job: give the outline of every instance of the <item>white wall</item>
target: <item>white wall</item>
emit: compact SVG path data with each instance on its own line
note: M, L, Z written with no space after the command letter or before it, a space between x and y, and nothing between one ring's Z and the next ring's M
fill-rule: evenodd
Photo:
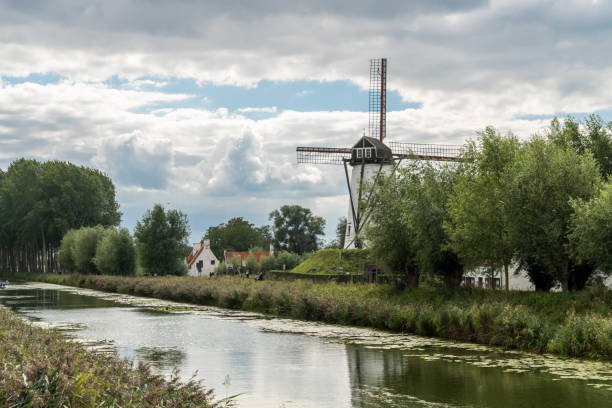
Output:
M362 200L368 197L369 191L365 186L369 183L372 184L380 168L381 176L390 174L394 165L390 164L384 164L381 169L380 164L365 164L364 169L363 181L364 191L362 191ZM350 183L353 203L356 214L358 210L359 191L361 172L361 165L354 165L352 168ZM347 217L347 225L345 237L345 248L350 249L355 248L354 243L355 235L354 230L353 215L349 198Z

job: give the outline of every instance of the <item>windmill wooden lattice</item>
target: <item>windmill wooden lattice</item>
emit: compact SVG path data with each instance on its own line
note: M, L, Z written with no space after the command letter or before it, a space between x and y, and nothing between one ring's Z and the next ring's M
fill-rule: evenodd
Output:
M370 60L369 119L368 136L363 136L351 147L318 147L314 146L306 147L300 146L296 148L298 164L327 164L344 166L350 201L349 206L345 248L360 248L364 244L358 235L367 222L368 217L367 208L367 202L372 192L363 192L364 182L375 181L381 173L391 173L402 159L446 161L461 161L462 148L458 145L449 145L393 142L383 143L386 136L386 100L387 58ZM347 164L352 166L352 174L349 180ZM366 198L366 204L362 206L362 198Z

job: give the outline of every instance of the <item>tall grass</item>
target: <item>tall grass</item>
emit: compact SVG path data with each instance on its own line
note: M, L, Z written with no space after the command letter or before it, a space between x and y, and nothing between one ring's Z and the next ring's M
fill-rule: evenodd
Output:
M152 374L148 366L141 364L135 365L127 360L121 360L114 356L87 351L82 345L67 341L58 331L35 327L22 320L6 308L0 306L0 406L7 407L159 407L212 407L217 405L212 402L212 391L205 391L200 383L192 380L186 383L179 381L177 373L169 382L159 375Z
M215 279L188 277L127 277L80 275L25 275L21 278L95 289L235 309L249 310L281 316L340 324L366 326L379 329L494 345L540 353L549 352L568 356L585 357L612 360L612 292L604 289L572 293L545 293L496 291L473 289L448 290L423 288L415 290L398 291L389 285L345 285L299 281L268 281L258 282L237 277L219 277Z

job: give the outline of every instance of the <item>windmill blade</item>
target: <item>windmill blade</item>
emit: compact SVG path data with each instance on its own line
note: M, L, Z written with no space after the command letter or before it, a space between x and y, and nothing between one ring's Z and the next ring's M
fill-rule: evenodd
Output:
M344 161L350 159L352 151L350 148L312 147L296 147L297 159L297 163L300 164L306 163L307 164L321 164L342 165Z
M369 129L368 136L374 138L379 139L382 143L386 135L386 92L387 70L387 58L375 59L370 60L370 78L369 101Z
M405 143L399 142L388 142L387 144L391 149L395 158L408 158L424 160L443 161L462 161L463 147L459 145L433 144Z

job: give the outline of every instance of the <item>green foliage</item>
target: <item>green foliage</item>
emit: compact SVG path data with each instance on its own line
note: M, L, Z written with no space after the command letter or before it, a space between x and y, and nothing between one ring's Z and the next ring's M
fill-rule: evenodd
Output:
M266 272L272 270L276 268L276 260L274 256L264 256L260 258L260 262L259 266L261 271Z
M59 248L61 240L68 230L88 226L100 225L107 226L117 225L120 220L113 182L98 170L78 166L65 162L52 161L43 163L33 160L20 159L11 163L0 179L0 248L10 249L22 259L30 258L26 264L17 265L14 261L10 262L6 257L7 251L2 251L0 260L4 266L12 270L21 268L30 269L41 269L42 265L33 259L34 249L46 265L43 270L49 271L55 269L55 262L46 262L48 258L53 257L54 249Z
M404 212L409 210L409 206L413 204L412 198L416 196L416 192L419 182L417 174L417 163L410 162L407 168L401 175L393 174L388 177L378 178L379 185L373 188L367 210L370 216L368 225L365 231L365 235L374 257L384 262L389 269L398 275L402 282L411 287L418 286L419 275L416 260L416 231L410 223L410 218L404 216Z
M448 245L449 237L443 226L449 218L447 203L455 182L456 170L453 166L442 166L434 167L428 164L411 163L407 167L400 169L390 176L383 179L370 200L371 222L365 233L376 257L382 260L410 286L416 287L420 278L427 277L430 282L435 282L440 276L448 286L456 286L460 284L463 271L463 266L456 254Z
M304 274L308 273L325 274L337 274L340 266L343 272L362 272L365 265L375 263L368 249L321 249L295 267L291 269L292 272Z
M98 244L102 238L105 229L101 226L96 226L94 227L86 227L76 230L71 250L73 263L78 271L85 274L94 274L99 272L94 261Z
M269 226L256 227L241 217L237 217L229 220L226 224L222 222L219 226L209 227L203 239L209 239L211 250L219 260L223 257L224 250L231 251L246 251L255 247L268 248L272 241L272 237Z
M166 210L159 204L155 204L153 209L147 211L141 220L137 222L134 234L137 244L137 253L140 264L147 275L186 275L187 269L184 260L184 250L189 232L189 228L186 215L178 210Z
M136 270L136 252L133 240L128 230L124 228L118 231L113 228L109 228L104 231L96 249L96 254L93 261L97 268L102 274L117 275L134 275Z
M254 254L250 253L247 258L245 263L245 267L251 274L259 272L260 268L259 264L255 259Z
M70 271L73 271L77 269L77 267L74 261L73 248L75 239L77 234L77 230L71 229L64 236L61 241L58 260L60 264L61 268L64 268Z
M316 251L320 247L319 237L324 234L325 221L322 217L314 216L310 209L302 207L298 205L284 205L278 210L272 211L269 215L269 219L273 221L274 243L276 248L299 254Z
M485 262L492 268L506 267L511 263L514 251L514 247L508 234L508 225L510 221L505 207L508 188L506 184L508 183L507 170L512 164L520 146L517 138L513 135L501 136L493 127L487 127L484 131L478 133L478 144L472 142L466 146L465 161L459 170L456 183L447 205L450 218L444 225L450 236L450 247L458 254L468 267L479 267Z
M575 212L572 216L571 221L571 229L570 238L574 254L579 261L590 263L594 265L607 275L612 274L612 182L607 182L599 194L588 201L579 199L572 201L571 205Z
M220 275L227 275L229 272L226 263L223 261L221 261L215 268L215 275L219 276Z
M337 247L341 249L344 248L345 244L346 233L347 225L347 219L346 217L342 217L338 219L338 223L336 229L336 239Z
M587 153L591 154L599 166L600 174L606 180L612 172L612 122L605 123L599 115L590 114L586 119L581 130L580 123L569 117L564 120L562 126L556 117L551 122L550 130L547 135L550 141L560 146L570 148L580 155Z
M564 290L579 289L586 283L586 279L577 280L576 273L589 275L588 271L578 271L571 258L568 245L568 238L570 218L573 212L570 199L588 200L598 191L600 184L599 170L591 155L580 156L573 150L546 141L541 138L535 137L520 149L515 160L508 173L506 207L509 233L518 258L523 266L536 262L537 268L526 268L530 275L536 269L560 282Z
M290 270L294 268L301 263L303 259L300 255L286 251L282 251L275 255L275 269L284 270Z

